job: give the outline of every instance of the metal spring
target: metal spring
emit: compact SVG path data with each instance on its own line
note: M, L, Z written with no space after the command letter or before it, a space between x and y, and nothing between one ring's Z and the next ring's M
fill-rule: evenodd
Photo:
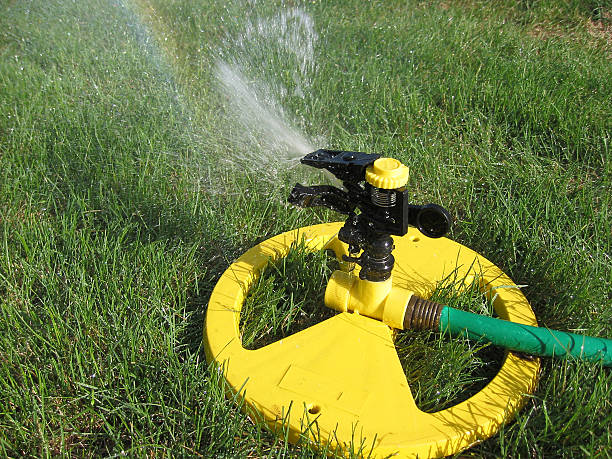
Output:
M380 207L392 207L395 205L397 197L395 191L393 190L377 188L378 187L371 187L371 199L372 203Z

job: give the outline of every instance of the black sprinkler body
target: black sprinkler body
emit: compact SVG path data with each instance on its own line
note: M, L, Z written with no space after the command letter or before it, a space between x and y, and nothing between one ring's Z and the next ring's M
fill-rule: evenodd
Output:
M367 173L381 156L360 152L321 149L302 157L301 162L312 167L327 170L342 182L345 190L329 185L306 186L296 183L287 200L292 204L302 207L325 207L349 216L339 233L338 238L349 245L349 254L356 255L363 250L361 257L345 257L346 261L357 262L361 267L360 278L374 281L383 281L389 278L394 262L392 254L393 242L391 235L403 236L407 233L409 225L417 227L425 236L436 238L444 236L450 228L452 219L448 211L437 204L417 205L409 204L408 190L404 184L395 188L388 186L376 186L369 182L380 183L375 180L366 180Z

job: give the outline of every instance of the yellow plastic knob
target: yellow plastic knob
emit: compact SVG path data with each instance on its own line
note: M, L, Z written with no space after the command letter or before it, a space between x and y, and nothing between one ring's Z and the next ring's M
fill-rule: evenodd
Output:
M379 158L370 166L366 170L365 178L368 183L375 187L385 189L394 189L403 187L407 184L409 176L409 168L394 158Z

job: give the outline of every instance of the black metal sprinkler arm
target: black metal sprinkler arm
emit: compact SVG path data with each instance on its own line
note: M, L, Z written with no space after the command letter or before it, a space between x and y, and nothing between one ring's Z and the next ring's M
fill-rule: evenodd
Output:
M366 181L366 171L381 155L347 151L321 149L307 155L301 159L301 163L320 169L326 169L342 182L345 190L329 185L304 186L296 183L287 200L292 204L302 207L325 207L349 216L338 234L339 239L349 245L350 256L344 259L361 265L360 278L372 281L383 281L389 278L394 264L392 235L402 236L406 234L409 225L416 226L424 235L434 238L444 236L450 228L452 218L446 209L435 204L421 206L408 204L408 192L405 186L393 189L377 188ZM361 256L355 257L362 251Z

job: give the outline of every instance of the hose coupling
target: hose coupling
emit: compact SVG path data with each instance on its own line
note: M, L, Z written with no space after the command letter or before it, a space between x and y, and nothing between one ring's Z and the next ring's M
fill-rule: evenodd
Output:
M438 330L442 310L444 306L433 301L423 299L413 294L408 301L404 317L403 329L426 330Z

